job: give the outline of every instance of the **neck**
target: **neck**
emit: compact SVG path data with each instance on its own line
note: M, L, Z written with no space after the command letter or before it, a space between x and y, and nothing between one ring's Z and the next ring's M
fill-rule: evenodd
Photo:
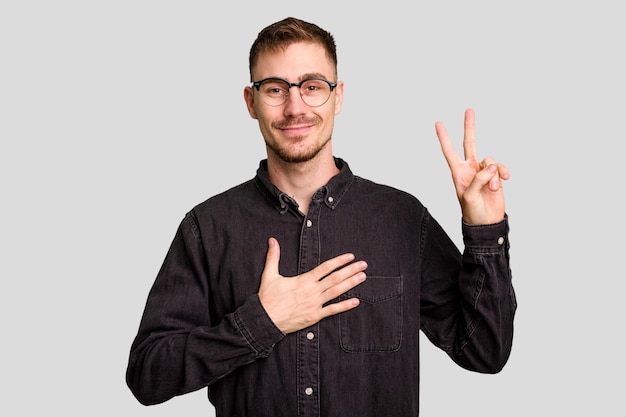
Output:
M324 157L321 155L309 161L300 163L292 163L286 162L278 158L274 155L268 155L268 174L270 181L282 191L286 193L296 200L299 206L300 211L306 215L310 201L317 190L328 183L331 178L339 172L332 155Z

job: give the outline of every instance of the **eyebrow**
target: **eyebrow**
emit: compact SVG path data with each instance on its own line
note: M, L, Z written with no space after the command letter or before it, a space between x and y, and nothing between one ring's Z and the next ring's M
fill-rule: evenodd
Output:
M311 72L313 73L307 73L303 74L298 77L296 82L299 82L306 79L313 78L319 78L327 80L332 81L331 79L327 78L324 74L315 72ZM272 76L265 78L268 79L274 78L277 79L281 79L290 82L292 82L280 76Z
M327 80L329 80L326 76L320 73L307 73L300 76L299 81L310 78L321 78Z

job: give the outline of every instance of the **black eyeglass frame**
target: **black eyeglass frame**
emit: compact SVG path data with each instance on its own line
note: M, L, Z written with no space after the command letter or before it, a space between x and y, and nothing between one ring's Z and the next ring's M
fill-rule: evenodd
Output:
M329 96L324 102L316 106L310 106L313 107L319 107L323 105L327 102L330 95L336 87L338 83L336 82L332 82L323 78L319 78L313 77L304 79L298 83L292 83L284 79L277 77L271 77L260 80L252 82L252 87L254 87L259 91L262 84L267 81L279 81L283 82L288 85L288 90L284 101L280 105L284 104L287 100L288 95L289 97L289 92L292 87L297 87L300 91L300 95L303 96L301 92L301 86L305 83L309 81L320 81L324 82L328 84L330 88Z

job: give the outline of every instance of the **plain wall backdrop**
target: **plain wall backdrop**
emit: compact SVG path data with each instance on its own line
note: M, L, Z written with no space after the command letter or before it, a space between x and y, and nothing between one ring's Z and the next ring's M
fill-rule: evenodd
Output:
M460 212L447 166L435 134L434 122L444 120L458 151L462 153L463 113L468 106L476 110L478 156L492 155L511 169L512 179L504 184L510 221L513 278L519 302L513 351L508 364L498 376L465 372L422 337L421 416L623 416L624 335L622 300L624 223L621 208L624 180L622 157L626 103L623 15L618 1L458 1L347 3L334 1L300 2L118 1L13 1L0 4L0 160L1 202L0 378L3 394L0 411L3 416L61 415L214 416L205 389L146 408L133 398L124 381L130 344L136 333L146 297L182 217L196 203L252 177L265 151L256 121L248 117L242 92L248 81L248 50L261 27L290 15L314 22L336 35L339 76L345 83L345 100L334 131L334 152L347 160L355 174L409 191L422 200L460 246Z

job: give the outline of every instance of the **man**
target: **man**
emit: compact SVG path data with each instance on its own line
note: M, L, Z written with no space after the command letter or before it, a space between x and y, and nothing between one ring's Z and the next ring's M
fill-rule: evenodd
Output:
M462 211L465 248L462 255L421 202L407 193L354 176L346 162L332 154L331 142L334 119L342 107L343 83L337 80L335 43L331 34L315 25L289 17L262 30L250 50L251 85L243 93L250 116L257 120L266 143L267 159L262 161L253 179L199 204L184 217L149 295L140 327L131 349L127 375L128 385L141 404L154 404L205 387L218 416L361 416L417 416L419 404L419 329L464 369L493 373L500 372L510 354L516 305L509 267L508 227L501 181L510 178L506 167L489 158L479 162L475 155L473 111L465 114L464 160L457 156L441 122L435 127L455 185Z

